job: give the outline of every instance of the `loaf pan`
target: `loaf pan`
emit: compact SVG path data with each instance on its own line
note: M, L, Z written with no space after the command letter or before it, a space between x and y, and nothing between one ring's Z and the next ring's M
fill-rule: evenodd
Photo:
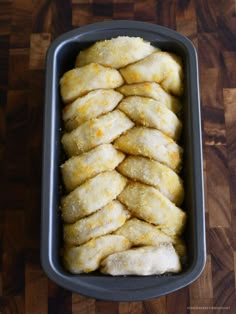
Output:
M47 53L44 125L42 199L41 234L41 263L48 277L59 285L74 292L98 299L117 301L134 301L158 297L177 290L193 282L200 274L204 267L206 255L205 241L204 199L202 157L201 127L199 93L199 85L197 56L194 46L186 37L172 30L145 22L129 21L112 21L92 24L75 29L58 37L51 45ZM72 275L63 268L60 255L60 249L62 245L62 227L59 207L61 180L59 167L62 161L62 150L60 142L62 125L61 116L62 104L59 91L59 78L67 71L74 67L75 58L79 51L89 46L96 41L113 38L119 36L132 36L141 37L163 50L176 53L182 57L184 64L184 94L182 98L183 104L183 122L184 126L182 140L184 151L184 161L183 176L185 188L185 199L183 207L187 214L187 224L184 236L187 244L188 257L184 266L183 272L174 275L158 276L123 276L115 277L103 275L98 272L88 274Z

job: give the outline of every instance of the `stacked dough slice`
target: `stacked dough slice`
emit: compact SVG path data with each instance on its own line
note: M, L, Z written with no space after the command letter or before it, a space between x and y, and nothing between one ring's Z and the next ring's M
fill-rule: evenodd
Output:
M176 55L161 51L142 39L134 37L118 37L113 39L99 42L80 52L76 60L76 67L64 74L60 81L61 95L65 106L63 110L64 132L62 139L63 148L68 158L61 168L66 194L61 200L64 243L63 258L66 269L73 273L91 272L97 269L104 273L115 275L147 275L181 271L180 258L186 254L184 244L181 238L187 216L180 208L184 196L183 183L178 174L182 166L182 148L177 144L181 134L182 124L178 117L181 110L180 96L183 90L181 61Z

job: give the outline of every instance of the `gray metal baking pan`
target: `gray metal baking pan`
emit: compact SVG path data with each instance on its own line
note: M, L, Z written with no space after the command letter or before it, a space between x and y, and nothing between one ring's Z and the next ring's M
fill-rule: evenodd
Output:
M97 23L75 29L60 36L52 43L47 53L44 125L42 194L41 237L41 263L49 278L61 286L77 293L98 299L117 301L134 301L158 297L175 291L193 282L201 273L204 267L206 257L205 238L204 198L203 179L201 129L198 68L196 51L192 43L184 36L172 30L159 26L143 22L123 20ZM73 275L65 271L61 262L60 251L62 244L62 237L61 220L59 208L60 190L61 183L59 166L61 162L62 152L60 143L61 131L61 113L62 105L59 92L59 79L63 73L74 67L75 58L79 51L99 40L109 39L121 35L141 37L164 50L173 52L181 56L184 62L185 88L183 99L183 113L184 129L182 138L184 150L184 163L183 176L186 195L183 208L187 213L187 225L184 237L187 243L188 258L182 273L168 276L123 276L115 277L103 275L97 272L90 274Z

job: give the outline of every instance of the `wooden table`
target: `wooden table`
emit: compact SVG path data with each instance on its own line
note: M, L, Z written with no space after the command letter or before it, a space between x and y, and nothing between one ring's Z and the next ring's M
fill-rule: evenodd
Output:
M236 313L235 277L236 267L236 75L236 5L234 0L217 1L191 0L159 1L109 0L105 1L67 0L1 0L0 5L0 151L1 204L0 219L1 232L0 279L0 313L26 313L30 314L59 313L65 314L74 313L128 314L151 313ZM112 19L132 19L150 22L172 28L189 37L198 49L200 74L203 132L206 206L207 250L207 263L204 271L198 280L188 287L164 297L143 302L120 303L99 301L71 293L59 287L48 279L41 268L39 256L40 234L40 211L42 135L44 97L44 82L45 54L51 41L62 33L85 24Z

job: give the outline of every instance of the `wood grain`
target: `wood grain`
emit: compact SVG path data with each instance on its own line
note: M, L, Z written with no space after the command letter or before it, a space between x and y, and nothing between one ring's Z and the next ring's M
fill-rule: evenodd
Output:
M153 299L144 301L143 304L143 313L155 314L157 312L157 308L159 314L165 314L167 311L167 307L166 296L164 296L162 297Z
M236 129L236 89L235 88L231 89L223 89L224 102L225 110L225 119L226 127L228 155L229 178L230 182L230 194L231 216L232 217L231 226L232 230L236 230L236 188L235 190L236 182L236 143L235 139ZM236 251L236 233L233 231L233 247Z
M171 0L164 1L144 0L63 0L5 0L0 2L0 253L0 313L39 313L68 314L72 313L87 314L138 314L231 313L235 313L236 305L235 283L236 279L236 109L236 11L235 0L220 1L208 0ZM45 54L52 40L61 34L74 28L90 23L116 19L128 19L145 21L169 27L178 31L192 40L198 51L199 61L201 103L202 107L204 164L206 204L207 262L203 273L193 284L169 295L141 302L124 303L100 301L72 293L58 286L47 278L40 265L40 210L41 166L45 64Z

